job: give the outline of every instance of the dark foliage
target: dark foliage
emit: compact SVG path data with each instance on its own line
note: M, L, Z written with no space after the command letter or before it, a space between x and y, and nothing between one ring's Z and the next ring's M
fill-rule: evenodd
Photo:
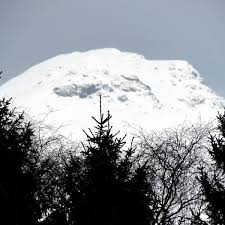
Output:
M14 109L10 109L10 100L2 99L0 103L0 223L6 225L145 225L196 224L202 225L211 224L225 225L225 115L218 115L220 135L211 137L212 148L209 152L215 164L212 171L206 167L201 170L200 184L196 178L196 172L202 157L199 150L203 148L202 142L209 128L193 129L184 127L175 131L169 130L159 136L142 134L139 144L134 145L132 140L131 146L126 148L125 136L118 139L118 133L113 133L110 123L111 115L104 116L100 111L100 121L93 117L96 123L95 132L90 129L86 133L87 140L81 149L65 143L61 137L41 135L36 126L26 121L24 113L19 113ZM209 220L202 221L202 212L205 206ZM207 203L202 205L202 192Z
M223 225L225 224L225 114L219 114L218 119L219 124L218 126L219 136L210 136L211 144L211 149L209 152L211 156L214 163L213 167L213 171L205 171L202 167L200 181L203 189L203 193L205 197L206 203L207 201L206 213L208 216L210 224Z
M47 212L53 208L55 199L56 199L55 194L58 187L54 181L56 179L51 175L55 175L57 170L54 160L49 157L43 157L43 152L47 145L38 139L35 133L35 125L27 121L24 114L17 112L15 108L11 109L11 101L3 98L0 102L0 214L1 224L8 225L31 225L38 224L39 220L43 218Z
M125 151L121 151L125 144L124 138L118 138L111 131L112 127L109 126L110 114L105 119L101 113L100 121L95 120L97 123L97 130L95 134L87 135L87 145L84 145L84 152L72 152L55 160L47 156L43 156L43 151L46 151L51 140L44 141L37 138L31 123L25 121L24 113L17 113L15 109L10 109L10 100L3 99L0 103L0 204L1 220L2 224L17 225L31 225L38 224L45 225L96 224L100 225L115 224L146 225L150 223L151 219L151 186L148 179L148 167L146 162L142 162L139 158L135 156L135 149L131 147Z
M69 224L86 225L122 225L126 224L133 225L149 225L152 219L152 215L150 207L151 203L151 184L148 178L148 168L146 163L135 157L135 150L132 146L127 150L121 151L125 144L124 138L117 138L117 134L112 134L111 130L112 128L109 123L111 117L109 114L106 118L100 113L100 122L94 118L97 124L95 134L90 129L90 135L86 133L87 137L87 145L83 145L84 151L80 153L80 156L71 154L69 161L66 163L65 184L65 193L68 197L67 206L67 213Z
M1 221L5 222L2 224L9 224L28 225L36 224L41 213L35 195L37 187L37 180L35 176L37 159L38 154L35 148L32 147L33 130L30 123L25 122L24 115L23 113L16 113L14 109L10 109L10 100L0 100L0 203Z

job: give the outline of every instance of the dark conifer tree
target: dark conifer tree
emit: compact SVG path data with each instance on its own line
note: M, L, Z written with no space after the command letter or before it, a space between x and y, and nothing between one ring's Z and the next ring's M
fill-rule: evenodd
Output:
M97 124L95 133L90 130L90 134L86 133L87 137L87 145L83 145L84 149L80 156L76 155L72 155L66 167L66 194L68 197L67 213L68 211L69 224L84 225L122 225L126 224L133 225L149 225L153 216L150 208L151 202L151 184L148 178L148 170L147 163L142 161L135 156L135 150L132 146L127 150L121 151L125 144L124 138L117 138L117 134L112 134L112 128L109 123L111 118L111 114L106 117L100 112L100 120L93 118Z
M214 163L214 172L205 172L202 168L201 173L200 181L202 185L203 191L207 204L207 210L206 212L209 218L210 224L221 225L225 225L225 114L219 114L218 118L219 126L218 124L219 136L210 136L211 142L211 149L209 152L211 156Z
M11 101L3 98L0 102L0 224L9 225L33 225L37 224L47 210L52 208L45 200L50 198L51 194L51 190L48 186L51 179L47 178L52 162L49 158L41 159L41 154L38 143L36 141L34 129L34 125L27 121L23 113L17 112L15 108L11 108Z
M24 115L23 113L16 113L14 109L10 109L10 100L0 100L0 209L2 224L16 224L21 225L36 224L40 215L40 211L35 198L35 194L37 182L33 172L34 172L36 161L36 149L32 147L33 130L30 123L25 122Z

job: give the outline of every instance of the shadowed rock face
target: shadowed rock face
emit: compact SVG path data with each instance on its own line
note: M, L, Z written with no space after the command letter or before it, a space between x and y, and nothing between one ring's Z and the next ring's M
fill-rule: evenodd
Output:
M58 87L56 87L52 90L58 95L64 97L72 97L77 95L78 96L81 98L85 98L95 93L99 90L101 89L99 85L90 84L82 85L79 86L75 84L70 84L72 85L65 85Z
M122 95L118 97L118 99L120 102L124 102L128 101L128 97L126 95Z
M153 94L149 85L143 83L138 77L139 76L132 75L130 76L120 75L115 79L111 79L111 80L93 83L75 84L74 83L65 85L58 86L54 88L53 87L53 92L57 95L63 97L70 97L77 96L81 98L93 97L92 96L92 95L101 93L103 95L110 95L110 92L114 92L118 93L118 95L117 100L122 103L128 101L129 99L128 95L132 93L137 94L139 95L137 96L150 96L151 100L155 101L159 104L159 100ZM89 74L84 77L88 80Z

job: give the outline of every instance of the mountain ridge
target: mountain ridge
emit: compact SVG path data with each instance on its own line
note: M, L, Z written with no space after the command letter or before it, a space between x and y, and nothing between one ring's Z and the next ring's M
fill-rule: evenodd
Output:
M99 104L98 95L102 95L104 109L109 109L117 122L117 126L121 125L125 126L127 131L127 123L139 125L149 129L169 127L182 122L186 119L192 122L197 122L200 116L203 120L208 120L214 117L218 111L223 109L225 105L224 99L218 96L209 88L204 84L203 79L197 71L188 62L180 60L148 60L143 56L135 53L123 52L116 49L100 49L84 52L76 52L57 56L33 67L16 77L1 86L0 91L0 96L13 97L13 102L15 106L23 107L38 118L51 111L52 112L46 122L59 126L61 125L65 126L62 130L67 136L70 130L76 133L79 128L82 133L82 129L90 127L90 123L86 120L91 120L91 116L98 116Z

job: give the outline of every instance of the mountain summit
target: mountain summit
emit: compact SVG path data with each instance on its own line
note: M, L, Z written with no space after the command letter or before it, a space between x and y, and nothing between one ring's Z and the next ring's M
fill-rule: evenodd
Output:
M171 126L186 121L208 120L216 115L217 111L224 108L225 104L224 99L218 96L209 88L203 82L203 80L199 73L186 61L169 61L147 60L142 56L134 53L122 52L116 49L101 49L84 52L77 52L57 56L35 66L1 86L0 91L0 96L13 97L13 104L18 107L22 106L26 110L38 119L43 118L47 113L46 122L58 126L62 126L62 132L67 135L73 133L79 136L83 129L90 127L91 123L91 116L98 116L99 106L99 94L102 94L103 106L103 111L110 110L117 125L124 126L128 123L135 126L141 126L147 129L159 128Z

